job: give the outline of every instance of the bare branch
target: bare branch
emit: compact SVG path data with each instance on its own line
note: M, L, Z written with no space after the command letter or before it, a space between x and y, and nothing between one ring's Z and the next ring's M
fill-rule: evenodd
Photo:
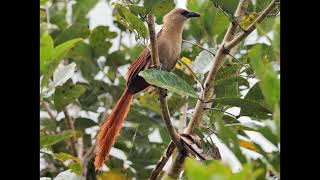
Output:
M196 43L190 42L192 41L182 40L182 42L185 42L196 46L208 52L214 56L215 56L215 53L206 48L205 48L202 46Z
M169 159L175 148L176 147L174 143L171 141L166 149L160 159L157 163L156 167L153 170L149 179L152 180L158 179L157 178L165 165Z
M66 122L65 120L68 129L72 129L70 130L75 131L73 119L72 118L69 114L66 108L65 109L64 107L63 112L65 116L65 118ZM75 137L71 137L70 140L70 144L71 150L73 155L75 156L79 155L77 153L76 145L76 141Z
M55 120L56 118L57 117L53 115L52 111L49 106L49 103L45 101L42 101L42 104L44 108L47 112L49 115L51 119Z
M150 39L151 49L151 53L152 65L158 67L160 66L159 54L158 52L157 41L157 37L156 37L154 21L155 21L154 16L150 14L148 14L147 17L147 21L149 33Z

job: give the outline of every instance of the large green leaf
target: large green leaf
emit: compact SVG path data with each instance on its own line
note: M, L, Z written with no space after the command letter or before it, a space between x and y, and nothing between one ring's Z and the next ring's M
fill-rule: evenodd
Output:
M115 7L116 16L117 16L116 20L127 28L132 31L136 31L138 34L144 38L145 38L148 36L148 32L146 27L142 20L137 17L137 16L130 12L130 10L126 8L126 7L122 5L117 3L113 3Z
M83 42L79 42L75 47L71 49L68 55L71 59L76 60L74 61L77 65L77 67L79 67L81 71L81 73L85 79L89 80L93 79L96 74L98 73L99 69L98 65L97 64L96 59L93 58L94 54L93 50L89 44Z
M273 108L279 104L280 102L280 81L277 76L277 74L273 69L273 68L268 59L264 58L262 50L262 48L260 45L256 45L250 49L249 52L249 58L250 56L252 66L257 76L260 80L260 86L267 103Z
M48 135L40 134L40 145L41 149L43 147L47 147L57 143L61 141L76 135L76 133L72 131L64 131L63 133L59 134L55 134L51 135L53 134Z
M86 88L82 85L74 85L70 83L67 83L62 86L58 86L54 95L54 103L57 110L59 111L63 110L64 107L69 104L76 100L79 96L85 92Z
M73 156L67 153L56 153L58 154L53 154L53 158L54 157L59 160L63 162L70 160L72 160L72 162L69 162L68 165L67 165L70 170L78 175L81 175L83 169L82 164L79 158Z
M49 34L44 34L40 39L40 71L43 72L48 66L52 61L52 55L54 52L53 40Z
M75 46L78 42L82 41L81 37L76 39L73 39L62 44L61 44L53 49L51 50L45 50L43 53L43 63L39 63L42 64L43 64L43 71L44 76L42 80L41 86L43 87L48 85L49 81L49 79L53 74L56 68L64 57L65 57L71 48ZM40 48L40 54L41 52L41 46ZM41 57L40 60L41 62Z
M173 0L145 0L144 3L144 7L146 8L146 12L149 13L154 14L156 17L156 23L161 24L164 15L165 15L170 11L173 9L174 9L175 5Z
M231 76L226 78L225 78L215 81L214 86L215 93L217 98L224 97L240 97L240 91L239 86L244 86L249 87L249 84L247 80L239 76Z
M95 57L103 56L107 56L109 50L112 45L113 44L109 41L112 39L116 37L118 33L110 31L108 26L98 26L92 31L89 37L89 43L93 50L95 55Z
M90 119L86 118L77 118L74 123L75 129L80 130L85 130L85 129L93 126L97 126L99 124L94 121Z
M70 27L64 30L58 34L54 41L55 45L58 45L67 41L77 38L82 38L84 39L88 37L90 33L90 31L88 25L80 22L79 22L72 24Z
M268 115L272 113L269 109L258 102L246 99L227 97L225 98L216 98L215 101L216 103L220 103L226 105L238 107L242 108L241 109L241 115L245 116L260 117L269 117Z
M174 73L155 69L147 69L147 70L140 72L139 75L143 77L147 82L158 87L160 87L181 95L183 96L187 96L191 97L196 98L198 97L196 93L192 87L183 80L176 75Z

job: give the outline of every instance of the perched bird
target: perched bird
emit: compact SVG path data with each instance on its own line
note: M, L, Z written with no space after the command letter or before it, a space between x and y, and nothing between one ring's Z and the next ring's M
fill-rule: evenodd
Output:
M151 54L149 48L145 48L131 66L128 71L127 76L127 82L126 87L122 95L113 108L111 113L103 124L97 137L98 149L95 160L95 169L99 170L103 164L108 158L111 148L120 132L123 123L129 111L133 97L136 93L140 92L150 86L143 78L137 74L141 71L150 68L151 64ZM162 29L157 35L157 45L159 54L159 58L161 65L161 69L164 70L169 71L173 69L179 57L181 49L183 28L184 24L188 18L201 16L197 13L180 8L177 8L172 10L164 16Z

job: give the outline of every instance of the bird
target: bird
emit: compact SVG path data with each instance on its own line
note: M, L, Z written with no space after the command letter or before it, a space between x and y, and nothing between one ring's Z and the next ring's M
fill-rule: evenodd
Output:
M126 80L127 80L125 88L122 95L116 103L109 115L103 123L97 136L96 142L98 146L94 164L96 172L100 170L104 162L108 160L110 151L116 140L116 139L120 132L123 123L129 111L134 95L144 90L150 86L142 77L137 74L142 71L152 67L150 48L146 47L140 54L136 60L132 63L128 70ZM157 34L157 44L161 70L169 71L173 70L181 52L182 36L183 28L185 23L189 18L196 17L200 17L200 14L181 8L174 8L163 17L163 22L162 29Z

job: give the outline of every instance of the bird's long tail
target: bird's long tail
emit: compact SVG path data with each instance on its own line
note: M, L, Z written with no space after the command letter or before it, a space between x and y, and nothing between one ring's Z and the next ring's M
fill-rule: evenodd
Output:
M99 170L102 166L105 160L107 160L110 152L111 148L115 142L116 139L120 132L123 123L130 109L131 103L133 98L133 94L126 88L120 99L118 100L111 113L105 121L101 128L101 129L97 137L98 149L98 151L96 155L94 164L96 170Z

